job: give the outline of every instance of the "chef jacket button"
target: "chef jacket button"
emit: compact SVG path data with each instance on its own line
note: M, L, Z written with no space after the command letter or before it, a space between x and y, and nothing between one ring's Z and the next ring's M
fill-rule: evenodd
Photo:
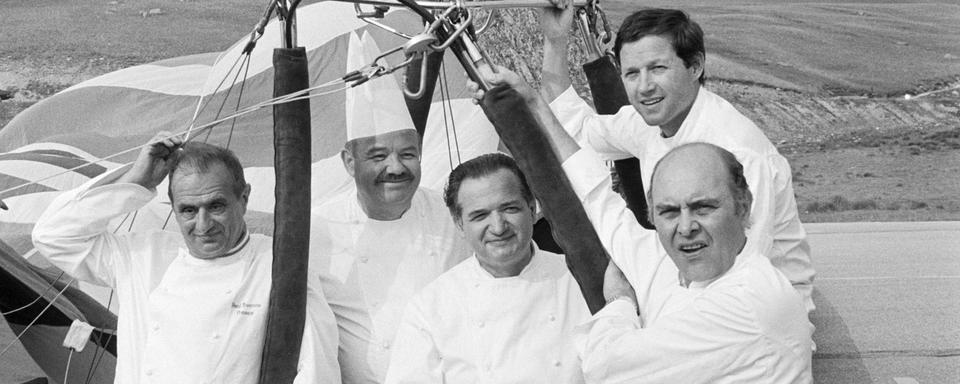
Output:
M212 337L213 340L219 340L221 337L221 335L219 334L213 334Z
M483 328L485 326L485 322L484 321L480 321L478 324L479 329L480 328Z
M431 251L429 255L431 256L429 257L437 257L437 252L433 251Z
M145 373L147 376L151 376L153 375L153 371L152 369L148 369Z
M366 263L368 262L368 258L366 257L361 257L360 260L361 263Z
M383 349L388 350L390 349L390 343L386 341L385 340L382 344Z
M556 317L554 315L551 315L550 314L549 319L551 322L556 320Z
M228 289L227 291L226 289L226 294L228 294L228 295L233 293L234 292L230 289Z
M480 283L475 283L474 286L475 288L479 288L480 287Z
M553 363L553 364L555 367L559 367L561 364L562 363L558 360L555 360Z
M158 323L154 323L153 327L152 328L153 331L158 331L160 327Z

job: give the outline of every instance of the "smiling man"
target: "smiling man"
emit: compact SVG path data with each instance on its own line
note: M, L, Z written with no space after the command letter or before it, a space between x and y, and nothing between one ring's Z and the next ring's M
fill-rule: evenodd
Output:
M578 328L575 342L587 383L811 383L812 328L801 296L785 276L770 264L764 239L753 238L748 230L752 197L742 165L731 152L710 143L688 143L671 150L654 167L648 202L656 233L643 229L620 197L612 191L610 178L601 159L589 149L583 149L566 133L545 102L517 74L502 67L495 73L483 67L480 71L495 92L517 92L536 119L555 152L590 221L611 259L603 284L606 305L586 324ZM484 102L485 92L470 84L479 102Z
M754 199L751 211L750 236L756 239L765 239L766 254L774 265L785 274L804 297L808 311L813 309L812 295L814 273L805 231L799 219L792 184L792 172L788 162L757 126L725 100L704 87L706 55L702 28L682 11L670 9L643 9L626 17L618 31L613 50L621 70L621 79L632 105L623 107L616 115L598 115L573 90L567 70L567 49L572 7L546 10L542 19L545 36L542 94L551 103L550 107L564 127L580 144L597 152L606 161L636 156L640 162L644 186L651 186L653 166L670 150L686 143L707 142L729 150L742 164ZM551 0L557 4L566 4L568 0Z
M425 383L579 383L584 379L572 343L573 328L590 317L580 289L566 268L563 256L540 250L531 239L535 217L535 199L523 175L512 158L499 153L483 155L463 163L450 174L444 198L454 221L474 251L474 256L440 276L411 301L401 323L386 382L390 384Z
M37 222L32 235L37 249L55 265L77 279L115 289L119 305L116 383L162 382L167 383L255 383L259 373L272 277L272 238L247 232L244 216L250 191L239 160L229 150L198 142L182 143L180 139L162 132L143 149L132 167L120 167L58 197ZM334 316L317 283L308 283L306 317L296 383L340 382L336 345L337 331ZM133 214L156 196L156 188L169 173L168 194L180 234L162 230L114 234L118 219Z
M311 223L311 268L321 283L336 317L340 333L340 360L343 383L380 383L384 380L400 318L409 299L445 271L469 257L469 249L450 220L439 192L420 187L421 169L421 142L397 84L392 76L384 76L348 90L346 96L347 112L347 140L340 154L345 168L354 181L354 186L317 205ZM358 68L373 61L380 53L368 34L361 40L352 34L347 67Z

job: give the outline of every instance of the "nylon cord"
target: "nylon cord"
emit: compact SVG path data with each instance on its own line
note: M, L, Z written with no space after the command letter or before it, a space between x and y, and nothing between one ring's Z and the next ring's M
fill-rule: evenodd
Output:
M65 284L63 288L58 293L38 315L18 334L16 338L7 345L0 353L0 358L2 358L5 354L15 343L19 342L22 337L39 319L56 301L70 286L75 280L75 277Z

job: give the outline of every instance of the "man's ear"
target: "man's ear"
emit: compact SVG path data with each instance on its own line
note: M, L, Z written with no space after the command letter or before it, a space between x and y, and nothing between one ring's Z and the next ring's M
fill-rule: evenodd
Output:
M251 184L247 183L245 186L243 191L241 195L241 199L243 200L245 207L248 202L251 191Z
M355 177L355 159L351 151L345 148L341 150L340 155L341 155L341 159L347 172L351 177Z
M695 59L691 62L690 69L694 71L694 76L692 77L699 79L704 72L705 68L705 58L704 53L699 53L693 58Z

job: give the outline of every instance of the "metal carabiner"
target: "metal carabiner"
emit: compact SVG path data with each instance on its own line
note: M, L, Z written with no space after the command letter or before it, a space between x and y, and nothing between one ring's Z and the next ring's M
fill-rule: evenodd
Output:
M358 18L363 21L405 39L411 39L413 36L408 35L392 27L386 25L374 19L381 19L384 17L385 13L388 8L380 6L377 6L373 12L364 12L361 8L359 3L355 3L354 6Z
M415 92L410 91L406 83L406 78L404 81L403 94L409 99L418 100L424 96L426 88L428 67L428 52L421 52L421 64L418 90ZM414 59L412 56L408 62L412 62Z
M435 45L431 45L431 48L437 51L442 51L450 47L468 28L472 22L472 14L464 8L456 8L453 7L449 8L431 24L430 29L431 32L436 30L442 24L446 22L457 28L451 33L443 44L439 46ZM458 9L462 10L467 16L466 20L461 20L459 25L447 19L451 12Z
M599 0L591 0L587 5L578 9L576 15L576 19L579 31L586 47L588 59L594 60L602 56L606 53L602 45L609 43L612 37L609 24L605 14L599 4Z

